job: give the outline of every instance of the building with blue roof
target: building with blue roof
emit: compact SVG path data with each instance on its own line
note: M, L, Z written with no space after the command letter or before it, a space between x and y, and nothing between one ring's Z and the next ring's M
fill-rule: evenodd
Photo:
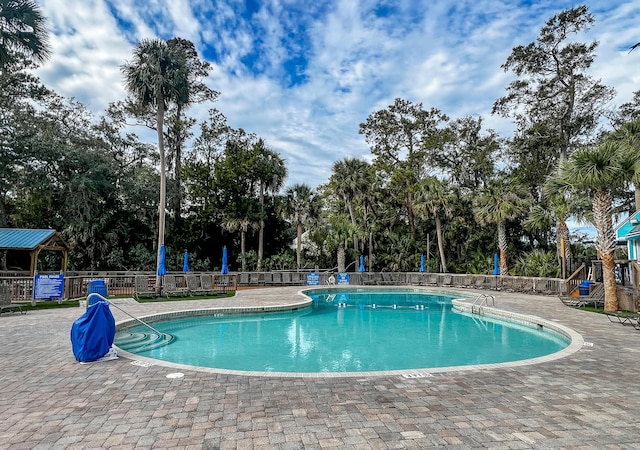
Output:
M38 257L42 251L56 251L62 253L62 262L60 271L65 274L70 247L62 238L56 230L48 229L30 229L8 228L0 228L0 251L12 252L15 251L28 251L30 254L30 274L33 276L37 271Z

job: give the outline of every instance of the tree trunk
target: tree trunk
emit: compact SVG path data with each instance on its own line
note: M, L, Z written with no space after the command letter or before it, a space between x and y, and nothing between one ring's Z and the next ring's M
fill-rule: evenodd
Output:
M570 232L566 222L562 220L558 220L557 225L557 241L558 253L559 257L563 256L561 253L562 249L562 245L561 242L564 241L564 257L566 259L572 258L572 254L570 244Z
M354 210L353 206L353 202L349 201L347 203L352 225L354 230L356 230L356 219ZM359 264L358 257L359 252L358 245L358 238L356 233L354 233L353 240L354 247L353 247L356 255L355 266L353 266L357 268Z
M636 211L640 209L640 183L636 183L634 186L635 196L635 209Z
M504 223L498 223L497 227L498 229L498 243L500 254L500 275L507 275L507 254L508 244L507 240L505 227Z
M246 234L243 228L241 231L241 242L242 268L242 272L246 272L246 266L245 241L245 236Z
M373 247L373 233L371 230L369 233L369 262L368 260L369 266L369 272L371 272L373 268L372 266L373 264L373 253L372 255Z
M298 271L300 271L301 265L301 250L302 228L302 224L298 222L297 227L297 246L296 250L297 254L297 267Z
M158 275L158 271L160 267L160 248L164 245L165 231L166 188L166 167L163 130L164 124L164 100L159 97L157 111L157 125L158 147L160 158L160 186L159 209L158 240L156 274L156 281L155 290L157 295L161 293L162 276Z
M447 273L447 269L444 249L440 218L436 216L435 219L436 228L438 243L438 245L443 273Z
M416 241L416 236L415 219L413 207L413 195L410 190L407 195L407 206L406 204L408 215L408 220L410 228L412 240L414 244Z
M338 271L339 273L343 273L346 271L345 266L345 250L343 245L340 245L337 250L337 265Z
M264 187L261 183L260 188L260 195L259 199L260 203L260 213L259 236L258 249L257 270L259 273L262 269L263 250L264 234Z
M615 268L614 253L611 252L605 255L601 255L603 272L603 276L605 300L604 308L605 312L614 312L618 310L617 287L615 276Z
M605 297L605 312L614 312L618 310L617 288L615 277L615 264L614 255L616 238L613 228L611 211L612 205L611 197L607 192L601 191L597 191L593 198L593 208L594 222L597 234L596 243L596 248L602 260L604 289Z
M181 173L181 164L183 139L184 131L182 130L183 124L181 121L182 104L178 103L176 111L176 120L174 124L175 146L175 155L174 179L176 188L175 193L175 198L173 204L174 219L173 221L175 231L181 228L181 217L182 195L181 184L182 186Z

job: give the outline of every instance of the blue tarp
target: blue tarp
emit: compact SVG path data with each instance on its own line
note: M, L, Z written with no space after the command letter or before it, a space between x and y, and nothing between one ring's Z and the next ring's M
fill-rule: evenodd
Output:
M87 308L87 311L74 322L71 329L71 338L73 353L77 360L81 362L89 362L98 360L107 354L112 347L116 332L115 321L113 316L109 308L108 302L101 301Z

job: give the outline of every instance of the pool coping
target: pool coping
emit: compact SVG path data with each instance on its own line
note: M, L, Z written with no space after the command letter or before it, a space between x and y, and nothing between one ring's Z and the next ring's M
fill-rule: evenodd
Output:
M510 362L424 368L363 372L290 372L248 371L196 366L170 362L142 356L128 352L114 345L119 355L141 365L152 365L180 370L188 370L209 373L261 377L300 378L351 378L399 376L407 378L427 378L440 373L485 370L519 367L538 364L564 358L582 349L586 345L582 335L570 328L533 315L522 314L488 306L482 306L482 315L516 323L534 328L545 328L570 340L569 345L560 351L543 356ZM309 286L296 292L305 300L278 305L217 307L190 309L152 314L140 317L123 320L116 323L116 331L126 329L138 323L138 319L151 324L165 319L230 314L248 314L266 312L277 312L294 311L309 307L313 301L304 293L309 290L350 288L347 286ZM472 298L467 297L452 300L455 309L466 314L478 314L473 311ZM452 295L451 291L435 290L429 287L424 288L412 286L410 290L445 293ZM359 289L377 289L381 286L350 286ZM384 286L385 289L403 288L403 286Z

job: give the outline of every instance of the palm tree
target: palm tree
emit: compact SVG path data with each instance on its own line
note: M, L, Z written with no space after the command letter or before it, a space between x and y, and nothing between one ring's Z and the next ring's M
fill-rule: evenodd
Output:
M345 215L341 214L331 216L329 220L327 239L326 243L329 250L335 250L337 258L337 269L340 274L346 272L346 263L345 250L347 242L352 239L354 233L354 229L349 220Z
M301 244L304 227L314 221L318 215L318 208L316 198L312 189L307 184L296 184L286 189L284 201L281 206L281 213L283 217L296 227L297 237L297 246L296 250L297 260L297 269L300 270L301 266Z
M501 275L507 275L507 249L508 245L505 226L507 221L516 219L521 216L526 212L528 205L530 196L522 186L503 180L492 180L487 187L481 191L479 196L475 200L474 215L477 221L482 225L488 225L495 224L497 228L498 245L500 254L500 271Z
M16 60L19 55L23 55L40 63L48 59L50 55L50 48L48 42L48 35L46 27L46 20L35 1L29 0L0 0L0 71Z
M332 168L333 174L331 175L330 182L335 191L343 200L347 208L353 229L357 228L356 208L355 201L367 190L371 183L368 175L370 166L366 161L355 158L345 158L334 163ZM359 254L358 243L358 235L354 232L353 239L353 244L356 255Z
M610 137L613 139L620 141L625 145L639 149L640 149L640 119L626 123ZM637 173L632 179L634 186L634 191L635 209L636 211L640 209L640 173Z
M174 102L179 105L184 105L188 103L190 98L190 91L188 73L185 55L181 47L177 46L169 46L165 41L158 39L141 41L134 50L132 62L124 65L122 71L124 75L126 88L141 105L156 107L156 128L160 158L160 187L157 268L160 268L160 249L164 244L166 197L166 158L164 146L164 118L167 107L170 102ZM160 289L161 284L159 278L155 288Z
M222 224L225 229L231 232L240 231L241 266L242 272L246 272L246 235L250 230L254 230L258 228L258 221L256 220L255 207L254 202L250 199L241 200L240 210L235 212L237 215L227 217Z
M618 308L617 289L614 272L615 268L614 252L616 240L612 222L612 199L637 176L640 169L640 150L615 140L607 140L597 146L581 148L572 155L570 159L560 163L558 170L547 182L545 188L550 193L572 193L593 197L593 217L597 235L596 248L602 261L605 293L605 311L614 313Z
M546 195L548 202L544 204L536 204L531 207L528 218L522 223L526 229L539 231L548 230L555 225L556 229L556 238L557 256L560 261L563 258L568 259L572 257L570 242L570 232L566 221L572 216L580 220L584 219L586 210L591 206L584 201L584 197L580 197L573 195L568 196L547 192ZM561 253L564 246L564 254Z
M264 140L259 139L254 148L256 155L256 165L255 174L258 178L259 188L260 215L259 232L257 271L261 271L263 255L264 243L265 213L264 206L266 193L277 193L282 187L287 176L287 170L285 161L278 153L265 147Z
M450 203L453 198L447 183L439 180L436 177L432 176L426 178L419 183L416 198L416 212L425 218L429 216L433 217L435 222L438 245L442 269L443 272L447 272L446 259L445 255L441 221L442 217L450 217L452 212Z

